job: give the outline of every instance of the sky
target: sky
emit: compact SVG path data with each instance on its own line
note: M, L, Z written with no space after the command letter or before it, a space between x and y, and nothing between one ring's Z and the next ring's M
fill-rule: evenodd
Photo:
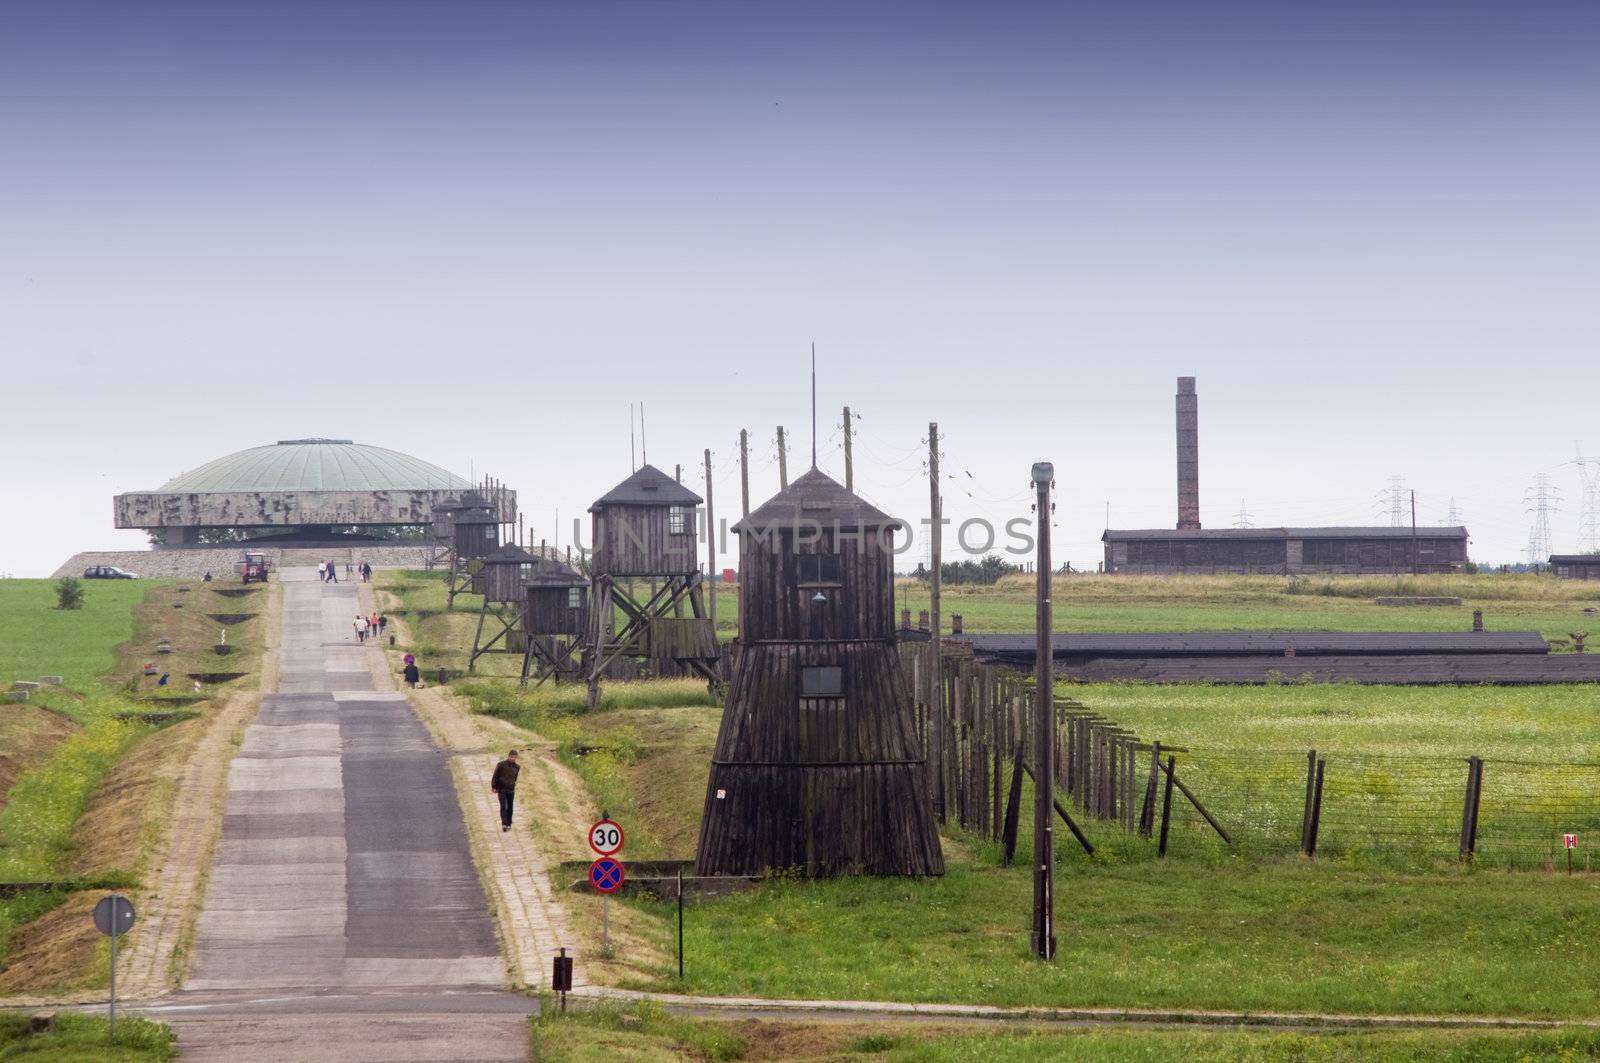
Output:
M1056 466L1055 558L1093 567L1105 528L1175 524L1173 397L1177 375L1199 378L1202 522L1207 526L1387 523L1390 476L1415 490L1421 523L1444 524L1453 498L1479 561L1524 560L1530 523L1525 494L1541 472L1562 492L1552 545L1577 549L1583 500L1577 445L1599 454L1600 6L1592 3L668 3L12 3L0 28L0 356L8 401L0 425L0 573L44 576L77 550L138 548L144 536L111 528L111 500L233 451L285 438L332 436L385 446L516 488L535 537L548 537L629 472L629 403L645 405L649 459L699 489L708 447L719 509L737 504L737 432L750 430L753 502L776 491L775 426L789 429L792 475L809 465L808 353L817 345L820 467L841 477L840 406L857 412L856 477L861 494L911 521L927 515L927 426L939 423L947 517L1027 516L1032 462Z

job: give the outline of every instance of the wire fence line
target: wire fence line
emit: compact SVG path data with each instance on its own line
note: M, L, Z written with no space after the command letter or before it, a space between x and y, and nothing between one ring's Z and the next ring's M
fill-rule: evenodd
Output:
M1308 818L1318 821L1311 849L1317 856L1379 859L1407 863L1466 857L1481 865L1514 868L1565 867L1564 835L1573 834L1600 843L1600 763L1482 759L1474 804L1471 757L1198 747L1179 758L1179 770L1208 807L1230 830L1240 848L1266 854L1306 851ZM1323 769L1320 802L1316 793L1316 767ZM1579 851L1576 866L1587 867L1587 852Z

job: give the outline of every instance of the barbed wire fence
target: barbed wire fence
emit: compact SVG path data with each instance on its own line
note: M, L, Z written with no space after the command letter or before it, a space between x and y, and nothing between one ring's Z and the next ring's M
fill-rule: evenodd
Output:
M1410 865L1468 858L1478 865L1514 869L1565 868L1564 835L1573 834L1600 843L1600 762L1571 762L1327 751L1209 749L1199 745L1178 758L1178 772L1223 825L1241 850L1265 856L1303 852L1313 856ZM1207 833L1209 828L1192 809L1182 809L1173 826L1182 835ZM1589 868L1587 849L1575 854L1577 868Z

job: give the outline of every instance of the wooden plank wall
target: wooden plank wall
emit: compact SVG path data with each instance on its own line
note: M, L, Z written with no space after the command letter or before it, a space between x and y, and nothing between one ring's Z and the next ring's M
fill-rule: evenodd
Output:
M977 663L969 658L947 653L942 662L938 711L943 712L945 741L934 804L943 818L979 835L1000 839L1011 768L1019 745L1029 766L1037 762L1031 678L1010 669ZM1071 698L1055 698L1056 786L1091 817L1137 832L1152 745ZM917 733L925 739L930 713L927 678L932 664L931 642L900 642L902 672L913 687Z

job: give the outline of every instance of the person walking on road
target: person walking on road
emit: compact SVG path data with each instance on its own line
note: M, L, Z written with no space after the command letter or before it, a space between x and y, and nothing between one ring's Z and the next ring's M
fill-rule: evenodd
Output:
M326 582L327 578L326 569L326 564L323 562L319 562L317 568L319 579L322 582Z
M337 566L335 562L330 561L326 564L328 580L333 583L337 584L339 582L338 577Z
M491 780L491 789L498 797L503 832L511 829L513 810L514 793L520 769L517 759L519 753L514 749L509 751L506 758L496 765Z
M386 615L380 614L377 619L379 635L381 636L386 633L387 619Z
M365 617L358 615L353 619L353 626L359 642L364 642L366 633L368 628L368 623Z
M420 679L420 671L414 660L408 658L407 662L403 670L403 675L408 688L415 689Z

